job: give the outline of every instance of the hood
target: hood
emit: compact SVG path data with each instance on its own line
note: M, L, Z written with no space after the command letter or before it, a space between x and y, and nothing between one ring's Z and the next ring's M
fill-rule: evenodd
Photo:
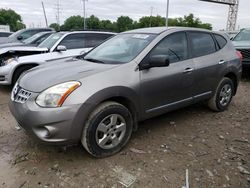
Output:
M0 55L10 52L45 52L49 50L46 48L41 48L29 46L14 46L12 47L0 48Z
M89 62L88 61L68 59L61 63L57 62L53 63L53 65L49 64L41 66L36 67L28 71L27 70L25 74L23 74L18 82L21 87L27 90L38 93L54 85L69 81L79 81L85 77L91 76L91 75L111 69L119 65L102 64Z
M250 41L232 41L232 42L235 47L235 48L239 48L237 47L242 48L240 47L245 48L250 48Z

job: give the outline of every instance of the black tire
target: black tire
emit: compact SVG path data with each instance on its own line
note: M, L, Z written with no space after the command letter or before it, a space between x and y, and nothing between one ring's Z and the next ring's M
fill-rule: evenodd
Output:
M13 75L12 80L12 85L16 85L15 84L23 72L24 72L35 67L34 65L27 65L20 67L16 69Z
M218 112L225 111L228 107L230 104L233 97L234 92L235 90L233 82L230 78L224 77L220 82L213 97L208 101L208 107L212 110ZM220 95L222 91L225 86L230 86L231 92L230 96L229 96L227 101L222 105L222 99Z
M110 101L111 102L105 102L99 105L89 116L83 129L82 137L81 140L82 144L87 151L93 156L97 158L101 158L110 156L117 153L126 145L130 138L132 133L133 127L133 119L131 114L129 110L124 106L118 103ZM123 133L123 136L121 140L120 138L119 144L115 146L112 148L103 148L97 143L98 141L96 137L98 137L95 135L98 135L97 130L100 123L110 116L114 115L115 114L116 114L121 117L122 117L125 122L125 125L126 129Z

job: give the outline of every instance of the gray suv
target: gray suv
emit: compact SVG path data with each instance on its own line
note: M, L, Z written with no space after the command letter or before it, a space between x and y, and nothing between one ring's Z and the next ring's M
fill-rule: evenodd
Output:
M10 108L19 125L29 133L43 142L55 144L74 144L80 141L86 150L95 157L105 157L116 153L124 147L130 138L132 133L137 127L138 122L200 101L207 101L208 105L212 110L219 111L226 110L236 92L242 69L240 58L229 39L222 34L206 30L187 28L171 28L159 27L157 28L147 28L135 30L119 34L95 48L85 55L70 62L62 62L47 66L41 66L28 71L19 79L12 92Z

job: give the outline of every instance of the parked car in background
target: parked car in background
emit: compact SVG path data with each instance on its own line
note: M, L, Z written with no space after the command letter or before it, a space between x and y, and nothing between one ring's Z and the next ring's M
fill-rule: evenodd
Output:
M38 33L27 39L23 41L21 41L10 43L0 44L0 49L8 47L12 47L12 48L7 48L11 51L15 51L15 49L13 47L20 46L37 46L50 36L51 34L56 33L51 31L49 32L42 32Z
M0 58L4 59L0 65L0 85L7 85L14 84L22 73L27 70L39 65L49 62L53 63L53 60L56 60L65 58L78 56L85 53L94 47L98 45L107 39L114 35L114 33L106 32L84 31L80 32L63 32L55 33L50 36L37 47L15 47L15 51L8 51L7 48L0 49Z
M8 37L12 34L14 33L11 32L0 32L0 44L7 40Z
M11 43L21 41L25 41L23 40L27 39L40 32L44 32L53 31L55 30L51 28L32 28L28 29L23 29L16 32L11 35L3 41L2 40L0 44L7 43Z
M83 146L90 154L96 157L105 157L115 154L123 148L131 137L132 131L136 129L137 122L201 101L207 101L210 108L216 111L223 111L227 109L236 92L241 73L241 64L239 55L228 38L224 35L206 30L189 28L172 28L160 27L158 28L145 28L122 33L106 41L83 56L81 60L73 60L49 66L40 66L24 73L13 88L10 105L10 109L20 126L36 138L44 142L54 144L72 144L77 143L81 140Z
M250 29L242 29L232 40L233 43L236 49L241 52L242 56L243 56L243 67L250 67Z
M12 34L14 33L11 32L0 32L0 38L5 37L3 38L8 37Z

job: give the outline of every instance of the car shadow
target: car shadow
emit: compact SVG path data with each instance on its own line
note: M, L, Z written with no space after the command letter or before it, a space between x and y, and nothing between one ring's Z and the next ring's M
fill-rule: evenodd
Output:
M245 82L247 81L248 83L250 80L250 67L246 67L243 69L242 76L242 81Z

